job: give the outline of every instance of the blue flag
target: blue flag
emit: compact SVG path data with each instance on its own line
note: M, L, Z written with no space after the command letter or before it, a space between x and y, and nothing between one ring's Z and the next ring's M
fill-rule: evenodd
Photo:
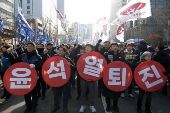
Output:
M46 25L43 29L43 34L41 40L45 45L47 42L47 36L46 29Z
M25 38L26 43L27 41L31 41L32 40L32 36L34 33L34 32L30 26L27 22L22 13L22 11L21 6L20 8L18 4L18 16L17 14L18 22L18 26L17 30L18 36L24 36Z
M74 41L74 44L78 44L78 40L77 37Z
M36 30L35 42L39 42L40 38L39 33L39 29L37 27Z
M73 41L71 34L68 41L69 44L73 44L74 43L74 39Z
M59 45L58 38L55 42L56 45Z
M3 22L2 17L0 17L0 31L4 32L3 31L3 24L4 26Z

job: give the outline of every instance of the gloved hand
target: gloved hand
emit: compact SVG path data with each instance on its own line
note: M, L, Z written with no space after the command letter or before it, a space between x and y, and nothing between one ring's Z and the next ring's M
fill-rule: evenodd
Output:
M12 48L8 48L7 51L8 53L12 53Z
M46 54L48 53L48 50L46 49L44 49L43 53Z
M30 64L31 69L32 68L35 68L35 65L34 64Z
M103 41L100 39L99 38L98 43L101 43Z
M168 75L168 72L166 71L162 73L165 75Z

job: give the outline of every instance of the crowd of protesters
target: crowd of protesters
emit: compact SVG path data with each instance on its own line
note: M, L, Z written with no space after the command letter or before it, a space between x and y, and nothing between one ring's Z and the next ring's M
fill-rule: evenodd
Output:
M35 45L34 43L30 42L25 45L19 44L15 46L11 45L5 44L1 47L1 53L0 55L1 59L0 72L1 76L1 80L3 81L3 77L6 70L12 65L19 62L24 62L30 64L30 68L35 68L37 72L39 78L36 87L32 91L24 96L26 108L24 113L35 113L38 101L38 99L42 99L42 100L46 99L46 90L51 87L45 83L41 74L42 66L45 61L51 57L55 56L59 56L64 58L68 61L71 68L71 76L69 80L65 85L58 87L54 87L52 88L54 96L54 107L51 111L51 113L54 113L60 109L60 103L59 99L63 96L63 113L68 113L68 102L72 97L71 92L71 88L77 89L77 100L80 100L80 108L79 112L82 113L84 112L86 108L85 101L88 99L90 102L90 108L93 113L97 112L96 111L95 106L95 88L96 82L93 81L87 81L82 78L79 74L76 69L76 64L81 55L90 52L97 52L104 56L107 62L110 63L116 61L120 61L124 62L130 66L133 72L138 65L142 62L151 60L159 62L166 70L164 73L168 78L168 74L170 71L169 61L170 59L170 49L163 46L165 45L159 45L155 48L149 47L145 41L141 41L138 46L132 43L126 44L111 43L108 41L103 42L102 46L102 40L99 40L95 46L89 44L83 45L77 44L73 45L67 44L63 44L59 46L54 47L54 45L50 43L46 45L40 44ZM119 112L118 101L120 97L125 98L125 91L120 92L116 92L109 89L104 84L102 79L97 81L98 85L97 96L100 99L102 94L105 98L107 104L106 111L110 112L112 107L115 112ZM141 113L142 101L145 93L146 95L145 109L146 113L152 113L151 108L152 92L145 91L137 86L133 79L132 82L128 88L128 97L134 98L134 91L139 94L138 96L136 108L138 113ZM12 95L7 91L4 86L3 94L1 97L1 103L9 99ZM162 89L162 95L168 95L167 90L168 82ZM111 101L113 101L113 105L111 107Z

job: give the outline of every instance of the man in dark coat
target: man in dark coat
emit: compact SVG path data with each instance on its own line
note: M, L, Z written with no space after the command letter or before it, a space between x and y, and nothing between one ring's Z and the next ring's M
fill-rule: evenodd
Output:
M116 92L109 89L104 85L106 84L103 84L103 88L102 92L103 96L107 97L106 98L106 102L107 106L106 111L109 112L111 111L111 99L113 99L113 108L115 112L119 112L119 109L117 105L118 105L118 100L120 96L121 92ZM115 61L120 61L125 62L125 59L122 53L118 51L119 47L118 49L118 44L116 43L112 43L109 51L104 54L104 56L106 59L108 64Z
M30 64L31 69L32 68L35 68L36 70L37 71L41 69L42 64L42 60L40 56L35 49L35 45L34 44L30 42L31 43L27 43L27 52L22 54L18 57L16 58L16 62L24 62ZM32 108L32 113L35 113L36 112L36 108L38 104L37 105L38 101L37 90L37 86L35 86L35 87L32 91L27 94L24 95L25 102L26 106L26 108L24 112L25 113L29 113L31 110Z
M69 80L67 83L62 86L58 87L53 87L54 101L54 107L51 111L51 113L54 113L60 109L60 97L62 93L63 95L63 113L68 113L68 109L69 93ZM68 57L65 57L66 49L62 47L58 47L60 48L57 48L57 55L54 56L57 56L62 57L68 61L69 62L68 65L70 65L72 71L73 67L74 69L74 64L72 60Z
M166 69L164 70L168 70L169 62L169 56L165 50L164 51L164 46L160 45L158 47L158 52L153 56L153 60L158 62ZM167 84L165 84L165 86L163 88L162 94L167 95Z
M109 51L110 47L110 42L109 41L105 41L104 43L104 47L98 52L104 56L104 53ZM101 79L99 80L98 81L98 98L101 98L101 95L102 83L103 80Z
M42 67L39 71L38 69L39 73L38 71L39 76L37 84L39 85L37 85L38 93L38 97L42 97L41 96L43 97L40 99L44 100L46 98L45 93L46 95L46 85L47 85L44 80L42 76ZM45 61L49 58L51 57L48 55L48 50L46 49L44 49L44 44L39 44L37 47L38 54L41 56L42 59L42 63L43 65Z
M55 49L57 48L53 47L53 44L52 43L48 43L47 45L48 55L51 57L55 55L56 54Z

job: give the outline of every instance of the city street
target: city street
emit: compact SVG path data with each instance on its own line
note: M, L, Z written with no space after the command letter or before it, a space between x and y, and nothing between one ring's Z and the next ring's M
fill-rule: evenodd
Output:
M153 112L154 113L170 113L170 96L165 96L159 92L162 92L160 91L158 92L154 92L153 95L152 105L151 108ZM22 96L12 96L11 98L11 102L5 104L0 106L0 113L23 113L23 112L25 108L24 97ZM118 113L137 113L136 110L137 95L135 92L135 98L131 98L126 95L126 98L121 98L120 97L118 106L120 110L120 112ZM53 106L53 92L51 88L47 90L46 99L44 100L39 99L38 103L37 112L38 113L50 113L51 110ZM79 113L80 103L80 101L76 99L77 94L76 89L72 89L72 99L69 100L69 113ZM98 113L107 113L105 110L106 105L103 97L100 99L96 97L95 105L97 112ZM87 99L86 108L87 106L85 113L91 113L90 109L89 108L89 102ZM55 113L62 113L62 109L59 109L61 110ZM3 90L1 88L0 93L1 96L3 91ZM141 113L145 113L144 109L144 105L142 108L143 112ZM168 92L170 95L170 88L168 88L169 92ZM113 110L112 113L115 113ZM62 99L61 97L61 101L62 103ZM97 93L96 94L97 96Z

